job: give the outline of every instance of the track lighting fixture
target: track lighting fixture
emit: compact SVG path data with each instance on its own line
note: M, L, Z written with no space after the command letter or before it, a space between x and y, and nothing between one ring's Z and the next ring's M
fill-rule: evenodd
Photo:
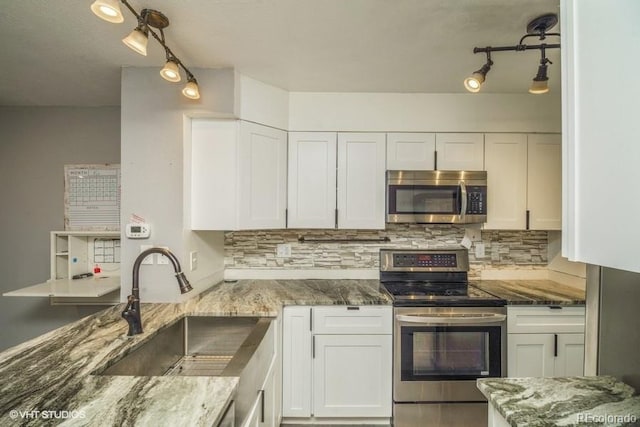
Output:
M547 93L549 90L548 86L547 65L552 63L546 57L546 49L560 48L560 44L550 44L542 43L535 45L529 45L523 44L524 40L529 37L538 37L540 41L544 41L547 36L555 36L560 37L560 33L549 33L546 31L555 26L558 22L558 18L556 14L547 14L538 17L529 22L527 26L527 32L515 46L487 47L482 48L474 46L473 53L485 52L487 56L487 61L480 70L478 70L464 80L464 85L467 90L474 93L479 92L488 72L493 64L490 56L491 52L504 51L521 51L537 49L541 51L541 58L537 73L533 80L529 90L530 93L537 94Z
M166 80L172 82L181 82L180 68L182 68L187 77L187 83L182 91L183 95L190 99L199 99L200 97L197 81L191 72L170 49L165 43L164 30L169 24L168 18L161 12L151 9L142 9L140 13L136 12L127 0L95 0L91 6L91 10L100 18L110 23L122 23L124 18L120 9L120 3L124 4L129 11L136 17L138 24L134 30L121 41L126 45L139 54L146 56L149 34L164 48L167 60L159 74Z

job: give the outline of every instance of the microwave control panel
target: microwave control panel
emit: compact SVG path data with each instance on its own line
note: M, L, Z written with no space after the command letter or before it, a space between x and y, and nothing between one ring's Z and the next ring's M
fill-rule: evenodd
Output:
M468 186L467 189L467 207L466 214L473 214L486 215L487 212L486 207L486 187L482 186Z

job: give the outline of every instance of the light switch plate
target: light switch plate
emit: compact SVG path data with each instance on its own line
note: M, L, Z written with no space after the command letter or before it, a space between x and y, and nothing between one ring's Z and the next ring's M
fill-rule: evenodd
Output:
M154 260L154 258L153 254L146 256L145 258L142 262L141 264L146 265L153 265L154 263L153 258ZM153 247L153 245L140 245L140 252L142 252Z
M190 254L190 271L193 271L197 269L198 265L198 252L196 251L191 251Z
M168 265L169 263L169 259L165 256L161 254L157 254L157 264L160 265ZM164 249L169 250L169 248L165 246L157 246Z

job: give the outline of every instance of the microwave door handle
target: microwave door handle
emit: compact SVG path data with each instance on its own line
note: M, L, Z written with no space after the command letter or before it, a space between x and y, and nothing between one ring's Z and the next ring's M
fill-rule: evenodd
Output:
M459 186L460 186L461 198L460 217L464 217L466 213L467 209L467 193L466 186L464 181L460 181Z
M501 322L506 319L506 315L500 314L487 314L480 316L438 316L406 315L396 315L396 319L400 322L418 324L479 324Z

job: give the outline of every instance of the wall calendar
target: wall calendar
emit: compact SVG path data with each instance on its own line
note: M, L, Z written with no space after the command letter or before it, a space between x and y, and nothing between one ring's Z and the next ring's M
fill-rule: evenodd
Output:
M120 164L84 164L82 165L64 165L65 186L64 199L65 210L64 214L65 230L74 231L120 231L120 191L121 187Z

